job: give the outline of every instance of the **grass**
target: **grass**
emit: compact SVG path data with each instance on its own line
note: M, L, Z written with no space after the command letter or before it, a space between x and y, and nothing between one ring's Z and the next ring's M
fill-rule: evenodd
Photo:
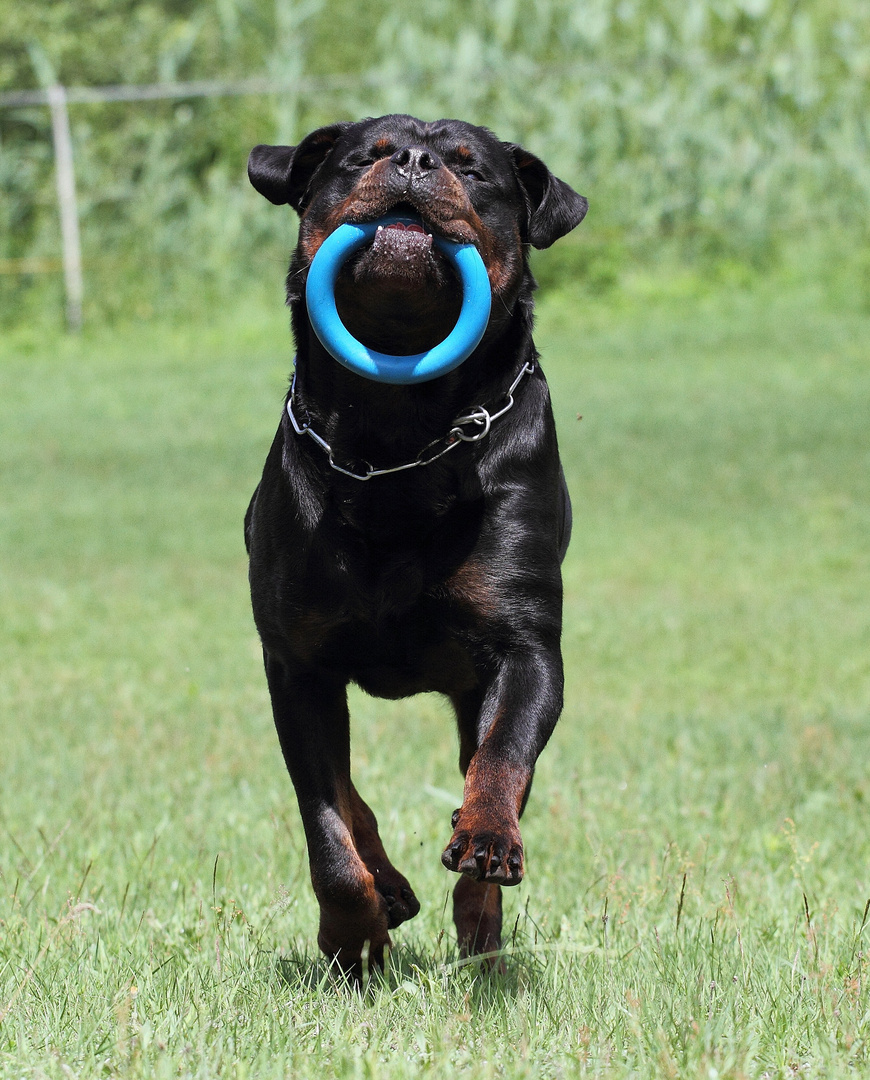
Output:
M498 978L457 962L446 904L451 881L438 859L460 791L450 716L435 696L390 704L354 697L355 776L381 821L388 849L425 901L420 917L398 931L388 975L361 997L334 987L313 943L316 919L294 799L276 746L248 603L240 523L278 417L291 350L282 309L240 308L207 326L135 325L64 340L21 329L0 342L0 446L4 504L0 536L0 1077L398 1077L402 1075L768 1077L861 1075L870 1064L868 982L870 742L870 441L867 437L870 316L804 285L708 291L672 278L664 283L635 282L608 300L561 293L542 304L538 337L551 383L575 508L575 535L566 566L567 710L540 764L524 828L530 875L507 899L508 974Z

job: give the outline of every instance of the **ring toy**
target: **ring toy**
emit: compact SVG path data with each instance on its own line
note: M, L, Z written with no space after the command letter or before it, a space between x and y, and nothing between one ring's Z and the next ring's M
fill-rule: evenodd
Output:
M429 350L414 355L391 355L378 352L365 346L348 331L337 313L334 295L335 281L342 266L353 253L374 237L378 227L396 223L413 223L413 219L394 215L364 224L343 223L329 235L319 248L310 266L306 287L306 304L312 326L319 340L330 355L349 370L368 379L395 385L408 385L432 380L456 368L473 352L486 331L491 307L491 290L487 272L478 250L472 244L460 244L434 236L433 243L448 259L460 277L463 293L459 317L453 329L445 339Z

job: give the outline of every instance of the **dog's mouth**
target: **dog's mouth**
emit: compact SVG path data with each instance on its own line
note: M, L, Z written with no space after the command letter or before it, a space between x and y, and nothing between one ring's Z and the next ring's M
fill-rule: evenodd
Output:
M391 292L436 292L445 287L452 287L456 282L455 275L448 261L434 243L434 231L417 210L408 204L398 203L390 208L389 214L399 219L378 227L373 240L346 263L341 275L347 285L377 284L378 288Z
M396 355L415 353L431 347L444 338L456 321L461 303L461 287L452 266L434 243L433 232L418 211L398 203L389 212L401 219L378 228L372 241L346 263L337 279L335 293L338 310L343 321L365 345Z

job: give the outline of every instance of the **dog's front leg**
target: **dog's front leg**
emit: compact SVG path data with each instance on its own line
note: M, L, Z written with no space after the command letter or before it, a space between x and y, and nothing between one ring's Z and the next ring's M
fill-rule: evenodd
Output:
M486 886L516 885L523 879L524 859L519 821L530 787L535 761L550 735L561 711L563 696L563 672L559 648L530 648L526 646L504 656L489 686L481 694L470 694L454 699L460 731L461 752L460 764L465 776L463 804L453 815L454 833L441 858L446 867L472 880L458 885L454 897L454 911L463 952L479 952L498 947L500 940L501 906L498 890Z
M354 812L359 801L350 779L349 718L345 683L266 655L265 665L279 741L296 793L307 840L312 884L320 907L318 943L322 951L350 978L358 982L362 977L362 951L368 941L370 965L382 967L385 947L389 946L387 903L354 843Z

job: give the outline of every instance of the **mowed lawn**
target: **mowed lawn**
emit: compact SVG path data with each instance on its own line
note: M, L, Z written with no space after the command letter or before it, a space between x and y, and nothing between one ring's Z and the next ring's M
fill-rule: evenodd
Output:
M249 607L241 522L280 412L292 351L283 310L217 313L213 325L88 330L78 341L20 329L0 342L0 1077L566 1076L771 1077L864 1075L870 1057L870 316L809 288L784 290L667 290L603 300L561 294L541 303L537 338L552 388L575 513L574 540L565 566L567 703L561 724L541 760L524 824L528 877L506 896L507 975L489 976L457 960L447 899L453 880L438 860L461 792L452 717L436 696L386 704L353 694L355 777L379 818L387 847L424 902L419 917L396 932L389 973L360 996L334 985L315 948L316 916L295 800L276 745Z

